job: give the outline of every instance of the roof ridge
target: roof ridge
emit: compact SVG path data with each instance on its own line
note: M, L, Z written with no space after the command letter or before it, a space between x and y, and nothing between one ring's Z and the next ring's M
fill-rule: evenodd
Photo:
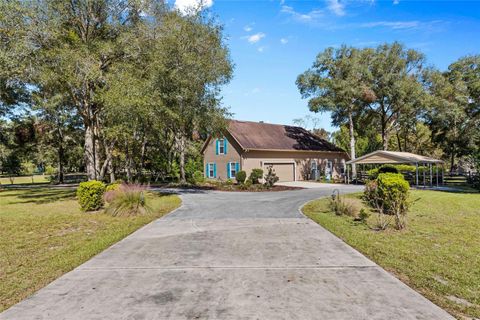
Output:
M228 121L237 122L245 122L258 124L263 125L281 126L284 127L288 126L289 127L300 128L304 130L308 131L308 130L300 126L291 125L274 123L264 122L258 121L244 120L232 119L228 119Z

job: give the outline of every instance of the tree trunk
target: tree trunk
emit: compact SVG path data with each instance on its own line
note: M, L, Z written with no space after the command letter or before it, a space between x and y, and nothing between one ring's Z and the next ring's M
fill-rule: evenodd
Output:
M84 150L85 164L88 180L96 180L98 175L97 168L97 163L96 144L94 130L92 123L85 123L85 139Z
M453 174L454 170L455 160L455 154L454 150L452 150L451 159L450 170L450 174Z
M128 146L128 142L125 143L126 151L125 155L126 159L126 165L127 181L130 183L132 181L131 164L131 158Z
M58 153L58 183L60 184L64 183L64 151L62 143L59 144Z
M401 151L402 153L402 146L400 136L397 130L396 135L397 141L400 153Z
M178 139L177 137L177 144L179 155L179 159L180 177L180 183L186 183L185 163L185 139L182 133Z
M356 143L354 133L354 127L353 116L352 112L349 112L349 124L350 144L350 156L352 161L356 158L355 145ZM356 169L356 165L352 163L352 178L355 179L357 175Z
M381 136L382 134L382 145L384 151L388 150L388 136L386 128L386 123L385 123L382 118L382 131Z

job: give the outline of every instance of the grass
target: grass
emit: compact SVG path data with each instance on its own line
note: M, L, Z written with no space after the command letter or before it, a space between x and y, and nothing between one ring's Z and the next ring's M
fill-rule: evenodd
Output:
M152 209L152 213L135 217L111 217L101 211L92 213L81 212L75 197L75 189L58 189L42 187L41 188L0 190L0 311L20 301L72 269L144 225L178 207L181 202L177 196L148 193L147 200Z
M48 179L49 175L33 175L33 176L17 176L13 177L13 184L29 184L36 183L34 184L43 183L51 183ZM12 185L11 181L9 177L0 177L0 185ZM32 177L33 177L33 183L32 181Z
M404 282L421 293L429 299L458 318L465 316L480 318L480 193L451 193L435 191L416 191L411 192L411 199L415 201L409 212L407 230L399 231L391 229L384 231L373 231L374 219L373 214L366 223L355 222L351 217L335 215L330 211L328 199L319 199L305 205L303 211L307 216L323 226L387 270L393 273ZM359 200L360 194L347 196Z

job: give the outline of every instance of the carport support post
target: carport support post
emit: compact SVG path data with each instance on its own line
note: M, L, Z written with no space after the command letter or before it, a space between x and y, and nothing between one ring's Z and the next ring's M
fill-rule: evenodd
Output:
M349 167L347 163L346 168L347 172L346 173L346 183L349 184Z
M438 178L439 178L438 171L438 165L439 164L435 163L436 175L436 185L437 189L439 185Z
M432 172L433 168L433 166L430 162L429 166L430 168L429 167L430 171L430 187L433 187L433 170Z
M419 175L418 168L419 170L418 165L418 161L416 164L416 185L418 189L419 183Z
M423 187L426 188L426 177L425 168L423 170ZM423 165L425 166L425 164Z
M442 185L444 185L444 167L442 163L441 171L441 175Z

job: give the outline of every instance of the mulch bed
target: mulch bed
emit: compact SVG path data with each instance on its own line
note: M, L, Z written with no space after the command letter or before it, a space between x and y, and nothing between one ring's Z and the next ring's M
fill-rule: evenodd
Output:
M239 185L212 185L208 184L204 185L185 185L169 184L167 185L151 185L151 187L168 188L188 189L201 190L226 191L224 192L272 192L285 191L300 190L305 188L279 185L276 185L269 189L260 187L262 185L255 185L247 189L241 189Z

